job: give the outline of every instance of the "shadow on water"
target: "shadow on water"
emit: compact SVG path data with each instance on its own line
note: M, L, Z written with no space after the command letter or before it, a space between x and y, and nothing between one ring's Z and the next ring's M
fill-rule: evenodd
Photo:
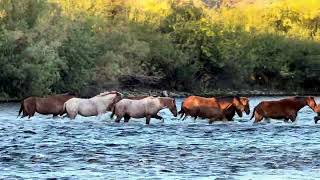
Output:
M150 125L145 125L145 119L133 119L127 124L122 123L116 124L110 119L108 114L98 118L93 117L89 118L78 117L73 121L66 119L52 119L51 117L38 115L29 120L16 118L18 108L18 104L0 104L0 136L1 140L0 145L0 178L72 178L117 178L121 179L126 178L177 178L181 179L202 178L241 179L276 178L316 179L320 178L320 157L319 153L320 143L319 139L320 135L319 126L314 124L312 120L314 113L306 107L300 111L297 122L289 124L273 120L269 123L254 124L249 120L250 116L235 117L234 122L225 123L221 122L209 125L206 120L197 119L195 122L190 118L185 121L181 121L175 118L171 118L170 112L165 110L160 113L165 117L165 121L152 120ZM251 109L260 101L268 98L251 98ZM177 100L179 108L182 99Z

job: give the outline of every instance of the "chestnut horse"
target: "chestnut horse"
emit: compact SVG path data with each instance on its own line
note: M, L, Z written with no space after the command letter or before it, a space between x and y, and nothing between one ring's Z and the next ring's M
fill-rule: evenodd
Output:
M110 91L112 92L105 92L93 97L88 99L78 98L73 98L64 103L64 109L67 113L67 116L71 119L75 119L75 117L79 114L86 117L90 116L94 116L101 115L107 111L110 111L116 103L122 99L123 95L121 93L114 91Z
M184 100L182 104L181 111L180 109L179 114L181 114L180 118L182 118L184 114L186 116L182 119L184 120L188 116L194 117L195 121L198 116L202 118L209 118L206 116L202 116L202 114L211 114L211 119L215 118L214 117L213 112L218 112L217 117L221 117L220 113L224 113L222 117L231 121L236 111L238 113L241 118L242 114L242 111L247 110L245 111L250 112L249 107L249 103L247 103L248 109L242 104L240 98L236 96L224 97L217 98L213 97L211 98L207 98L196 96L190 96ZM221 111L215 110L212 112L204 112L211 109L209 108L216 108L220 110ZM216 119L220 119L222 118L218 118Z
M236 112L240 118L241 116L242 118L242 113L243 111L248 115L250 114L249 99L246 97L241 97L239 98L241 103L244 107L244 109L243 110L239 108L239 107L237 108L234 104L236 103L233 103L234 99L232 96L229 96L225 97L217 97L218 102L223 110L225 110L227 111L224 111L225 117L228 121L232 121L232 120ZM230 106L228 105L232 105L228 108L228 110L226 110L226 107Z
M289 119L293 122L296 120L297 114L299 110L308 105L311 109L315 111L316 103L313 97L307 96L309 97L292 97L279 100L275 101L263 101L258 104L254 109L251 119L255 116L255 123L263 120L263 118L282 119L287 123Z
M117 117L115 121L115 122L119 123L123 116L124 118L124 122L128 122L131 117L136 118L141 118L146 117L146 124L150 124L150 119L155 115L161 110L165 108L168 108L175 117L177 116L177 111L175 99L167 97L147 97L139 100L129 99L123 99L116 103L112 112L111 119L115 114Z
M21 104L18 116L20 116L21 112L23 112L22 118L27 116L31 117L34 116L35 112L46 115L51 114L53 114L54 117L58 115L62 115L66 112L63 111L63 104L68 100L75 97L76 96L66 93L68 94L64 94L49 96L41 98L39 97L29 97L25 99L21 102Z

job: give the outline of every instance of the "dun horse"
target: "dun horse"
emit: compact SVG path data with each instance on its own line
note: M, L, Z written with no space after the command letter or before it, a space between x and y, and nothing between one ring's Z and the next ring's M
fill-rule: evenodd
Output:
M70 94L63 94L59 95L56 95L44 97L43 98L37 97L29 97L25 99L21 102L21 105L18 116L20 116L21 112L23 112L22 118L27 116L32 117L36 112L40 114L48 115L49 114L53 114L53 116L61 115L64 114L63 108L63 104L68 100L74 97L76 97Z
M126 97L125 99L138 100L140 100L151 96L128 96L130 97ZM164 118L157 114L154 114L154 116L153 114L151 118L154 118L160 120L164 120Z
M258 104L254 109L251 119L255 116L255 123L263 120L263 118L282 119L287 123L289 119L293 122L296 120L297 114L299 110L308 105L311 109L315 111L316 103L313 97L307 96L309 97L293 97L280 100L276 101L263 101Z
M86 117L91 116L95 116L100 115L106 112L106 111L110 111L117 102L121 100L123 96L121 93L114 91L110 92L105 92L93 97L89 99L75 98L73 98L64 103L64 109L67 113L67 116L71 119L75 119L75 117L79 114Z
M150 119L156 115L159 111L165 108L168 108L175 117L177 116L177 111L176 106L175 99L167 97L146 97L148 98L143 98L139 100L129 99L123 99L117 103L114 107L113 112L111 116L111 119L115 114L117 117L115 121L115 122L119 123L122 118L124 117L124 122L128 122L131 117L136 118L146 118L146 124L150 124Z
M242 115L242 111L246 110L249 114L250 110L249 109L249 105L247 102L248 109L246 109L244 105L241 102L240 98L236 96L229 97L215 98L207 98L196 96L188 96L190 97L186 98L182 104L181 111L179 111L179 115L180 113L182 118L184 114L185 116L183 120L188 116L194 117L195 121L197 117L212 119L210 120L213 121L216 117L216 120L222 120L221 118L230 120L234 117L235 111L239 114L240 118ZM206 112L208 111L213 111L211 112ZM210 117L208 116L210 113Z

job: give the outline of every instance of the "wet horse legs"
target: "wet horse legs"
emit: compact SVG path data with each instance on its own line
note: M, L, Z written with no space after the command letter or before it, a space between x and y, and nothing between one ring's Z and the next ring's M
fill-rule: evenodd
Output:
M146 117L146 124L150 125L148 124L150 124L151 116L149 115L147 116Z
M159 119L157 120L162 120L164 118L156 114L151 116L153 117L151 118Z
M117 118L115 120L116 123L120 123L120 121L122 118L122 116L117 116Z
M317 123L320 119L320 115L316 116L315 115L314 120L315 124L317 124Z
M256 112L255 113L255 119L254 123L258 123L258 122L262 121L263 117L263 116Z
M124 122L127 123L129 122L130 116L126 114L124 117Z

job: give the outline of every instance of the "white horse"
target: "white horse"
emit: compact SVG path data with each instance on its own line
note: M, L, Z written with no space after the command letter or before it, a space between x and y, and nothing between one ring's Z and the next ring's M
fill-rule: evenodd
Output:
M71 119L75 119L75 117L79 114L86 117L90 116L94 116L101 115L107 111L111 111L111 110L116 103L122 99L123 95L121 93L114 91L110 91L112 92L105 92L93 97L88 99L78 98L72 98L66 102L64 104L64 110L67 114L67 116Z
M123 99L121 100L117 103L113 107L111 118L115 115L117 116L115 122L119 123L122 118L124 117L124 122L128 122L131 117L136 118L141 118L146 117L146 124L149 124L151 118L157 118L158 120L158 117L163 118L157 115L157 113L161 110L165 108L168 108L175 117L177 116L177 111L175 99L167 97L145 97L147 98L137 99Z

